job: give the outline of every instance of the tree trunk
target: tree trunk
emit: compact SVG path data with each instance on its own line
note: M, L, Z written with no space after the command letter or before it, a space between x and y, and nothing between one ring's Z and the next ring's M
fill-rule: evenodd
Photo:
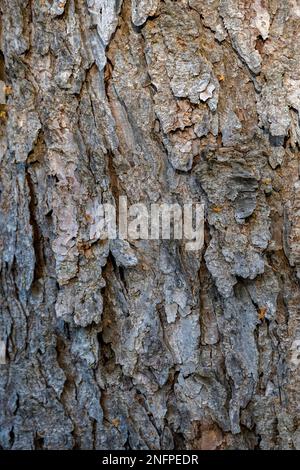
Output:
M299 393L300 341L300 245L299 115L300 107L300 10L296 0L0 0L0 108L1 218L0 414L1 418L0 446L4 449L300 449ZM183 240L133 240L129 243L99 239L97 209L102 202L118 205L119 196L127 196L129 203L196 202L205 203L205 244L199 252L186 251Z

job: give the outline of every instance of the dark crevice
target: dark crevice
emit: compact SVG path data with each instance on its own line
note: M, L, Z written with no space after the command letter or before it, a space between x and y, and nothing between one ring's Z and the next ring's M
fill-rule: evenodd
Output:
M3 52L0 49L0 80L4 82L6 81L5 61Z
M261 35L259 35L256 41L255 48L261 55L263 53L263 49L264 49L265 42Z
M34 438L34 449L37 450L42 450L44 447L44 438L38 434L36 434L36 436Z
M29 204L30 220L30 224L32 228L33 236L33 244L35 255L35 265L33 283L42 277L44 272L44 261L43 246L42 242L43 238L42 234L40 232L40 227L37 219L36 212L36 203L37 205L35 194L36 194L36 190L29 171L26 174L26 179L29 190L30 201Z
M9 433L9 438L11 448L13 446L15 441L15 437L14 428L12 428Z
M174 446L174 450L185 450L186 448L186 440L185 436L181 433L179 432L175 432L177 433L173 433Z

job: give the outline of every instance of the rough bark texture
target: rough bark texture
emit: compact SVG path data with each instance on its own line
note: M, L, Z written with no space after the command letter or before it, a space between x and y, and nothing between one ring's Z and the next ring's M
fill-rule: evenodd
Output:
M300 243L299 117L300 105L300 5L295 0L0 0L1 38L0 48L1 272L0 360L1 418L0 446L5 449L278 449L300 448L300 317L299 313ZM99 240L97 208L101 202L118 202L118 195L127 195L131 203L203 201L206 209L205 246L200 254L186 251L180 241L137 241L127 244Z

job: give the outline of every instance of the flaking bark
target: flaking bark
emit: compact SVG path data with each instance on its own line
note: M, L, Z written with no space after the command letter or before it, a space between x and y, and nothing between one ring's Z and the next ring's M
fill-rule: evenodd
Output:
M299 309L300 247L299 115L300 107L300 8L295 0L122 0L0 0L0 183L1 194L0 437L2 449L300 449L299 395L300 339ZM134 241L130 245L99 240L96 214L99 203L117 203L119 195L126 195L130 202L205 202L205 247L197 254L185 250L182 241Z

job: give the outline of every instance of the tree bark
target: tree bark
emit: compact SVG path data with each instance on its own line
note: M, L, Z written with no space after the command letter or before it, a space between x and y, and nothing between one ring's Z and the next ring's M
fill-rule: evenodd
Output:
M300 449L299 391L300 319L299 313L300 245L299 115L300 107L300 10L296 0L0 0L0 89L1 233L0 400L0 447L9 449ZM96 208L103 202L116 204L123 194L132 203L177 202L182 204L188 200L205 203L205 244L201 252L186 252L182 240L138 240L127 243L99 239Z

